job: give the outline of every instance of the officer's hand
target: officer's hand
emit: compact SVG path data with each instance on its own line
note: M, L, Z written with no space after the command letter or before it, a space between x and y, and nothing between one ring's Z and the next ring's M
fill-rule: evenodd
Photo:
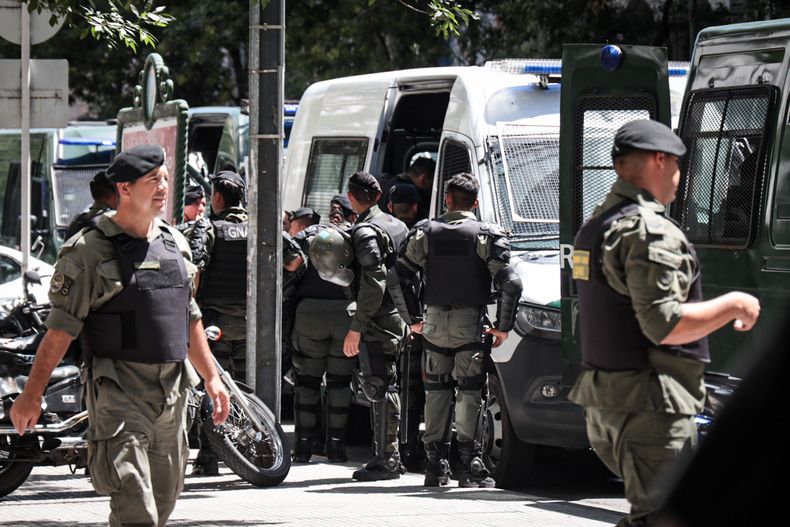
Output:
M344 340L343 349L344 354L348 357L356 357L359 353L359 346L361 338L361 333L353 330L349 330Z
M213 404L213 409L212 418L215 425L223 424L228 417L230 406L230 397L219 376L215 376L214 378L204 383L206 393L210 398Z
M41 413L41 396L31 396L27 391L23 391L17 398L13 404L10 413L12 422L16 430L20 436L24 435L27 430L33 430Z
M412 333L417 334L422 334L424 327L424 322L418 322L409 326Z
M760 313L760 304L757 298L749 294L741 292L733 292L732 295L735 296L736 305L739 312L733 324L734 329L738 331L749 331L756 323Z
M504 332L493 328L486 329L486 333L492 335L494 338L494 342L492 343L492 347L498 347L507 340L508 336L508 332Z

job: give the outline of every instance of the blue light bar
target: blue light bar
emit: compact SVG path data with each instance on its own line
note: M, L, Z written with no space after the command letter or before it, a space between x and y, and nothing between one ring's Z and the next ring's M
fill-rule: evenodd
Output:
M673 61L668 62L668 75L671 77L679 77L688 75L690 66L689 62Z
M58 143L62 145L77 146L115 146L117 141L108 139L86 138L61 138Z
M562 63L560 59L502 59L490 62L486 63L493 71L512 74L527 74L543 76L548 75L561 75L561 69Z
M601 65L605 70L610 72L614 71L619 67L623 57L623 53L620 47L615 45L604 45L600 51L599 60Z
M298 104L284 104L284 115L287 116L295 116L296 113L298 108Z

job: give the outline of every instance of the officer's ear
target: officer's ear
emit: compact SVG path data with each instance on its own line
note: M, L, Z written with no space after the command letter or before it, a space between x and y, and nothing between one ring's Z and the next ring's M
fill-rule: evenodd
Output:
M472 210L480 208L479 207L479 200L477 199L475 199L473 204L472 206Z

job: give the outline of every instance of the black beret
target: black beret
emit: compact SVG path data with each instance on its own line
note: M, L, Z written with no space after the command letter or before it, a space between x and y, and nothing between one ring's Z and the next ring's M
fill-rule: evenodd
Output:
M147 174L163 165L165 161L165 153L161 146L148 144L132 147L119 153L114 159L111 165L107 168L106 173L109 180L115 183L134 181L139 178Z
M346 215L354 212L350 200L344 195L339 194L332 197L331 203L337 203L343 210Z
M682 157L686 152L686 148L682 140L667 126L657 121L651 120L633 120L620 127L616 133L612 150L612 159L634 150L662 152Z
M381 188L376 178L372 175L364 171L360 171L352 175L349 180L349 184L357 187L369 193L381 193Z
M419 203L421 199L420 191L417 187L411 184L396 184L389 190L389 201L394 204L397 203L407 203L412 204Z
M203 187L198 184L194 185L191 185L187 187L184 198L185 200L185 205L190 205L196 202L205 197L205 193Z
M303 207L298 209L297 209L290 213L290 219L292 220L306 218L311 218L314 223L320 223L320 215L311 208L307 207Z
M245 183L242 177L236 172L227 170L224 170L208 177L213 181L211 182L224 181L228 181L233 183L242 188L246 187Z

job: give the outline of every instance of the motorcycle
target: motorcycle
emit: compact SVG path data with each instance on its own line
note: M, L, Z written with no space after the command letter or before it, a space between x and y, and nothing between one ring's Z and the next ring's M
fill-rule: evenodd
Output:
M42 314L48 310L49 306L37 306L28 293L25 283L25 297L7 309L0 311L0 354L0 472L0 497L10 494L26 480L35 466L70 466L73 474L78 469L87 467L87 444L85 437L88 426L88 414L83 400L78 365L79 351L76 343L52 374L42 402L42 415L32 431L20 437L10 421L10 409L14 399L24 388L38 345L45 331ZM221 425L213 424L211 401L204 392L196 389L189 394L188 409L188 428L195 419L205 430L209 442L218 456L235 474L253 485L264 487L277 485L284 480L290 469L289 448L285 434L274 415L249 387L233 381L215 359L215 364L231 397L231 409L227 421ZM217 340L221 333L215 326L205 329L209 338ZM24 278L34 284L37 276L32 272Z

